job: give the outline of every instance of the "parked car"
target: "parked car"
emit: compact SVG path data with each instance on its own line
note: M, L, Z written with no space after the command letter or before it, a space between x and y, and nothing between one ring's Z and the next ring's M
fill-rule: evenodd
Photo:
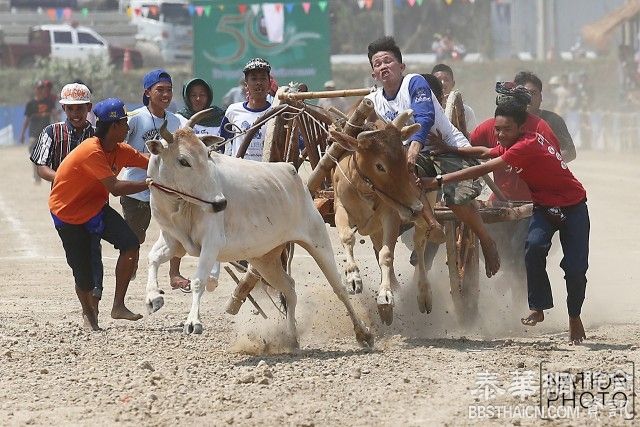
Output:
M91 28L65 24L55 25L38 25L29 29L28 44L5 43L3 38L0 42L0 65L4 67L17 67L24 68L33 65L37 57L46 57L66 59L82 59L90 56L107 57L117 67L122 67L125 57L125 49L120 47L112 46L101 36ZM141 68L143 64L142 56L140 52L134 49L128 49L133 68Z

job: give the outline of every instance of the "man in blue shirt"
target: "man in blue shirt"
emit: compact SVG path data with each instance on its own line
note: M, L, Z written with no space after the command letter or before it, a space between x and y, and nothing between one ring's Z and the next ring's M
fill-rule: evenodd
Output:
M410 170L421 176L438 176L477 164L456 155L443 155L431 160L429 154L428 136L430 132L440 134L445 145L459 148L471 145L461 132L456 129L447 118L440 104L432 100L433 94L426 80L419 74L404 74L406 66L402 62L402 53L392 37L385 37L372 42L368 47L368 55L372 69L372 77L383 86L367 97L373 101L376 113L385 121L391 121L401 112L408 109L413 110L413 120L421 125L421 129L404 142L407 149L407 162ZM499 270L500 262L495 243L488 232L473 201L480 193L481 187L478 181L469 180L442 187L443 198L448 206L458 218L472 229L478 237L484 254L487 277L491 277Z

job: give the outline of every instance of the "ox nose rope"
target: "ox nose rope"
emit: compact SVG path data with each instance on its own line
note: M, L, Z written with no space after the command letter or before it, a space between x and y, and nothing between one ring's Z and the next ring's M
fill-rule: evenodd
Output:
M216 211L217 209L217 205L221 202L209 201L205 200L198 197L180 191L163 185L159 184L152 180L149 185L158 188L159 190L169 194L175 194L181 196L182 198L189 199L189 198L209 205Z
M334 139L334 143L336 143L347 152L352 152L353 154L349 161L350 164L352 159L355 166L355 169L359 176L365 183L369 189L375 193L384 197L412 213L413 216L416 212L412 208L402 203L387 193L375 186L375 184L366 176L362 172L357 163L357 151L346 147ZM327 151L326 154L335 164L345 178L349 183L352 186L357 190L357 186L354 184L341 167L338 160Z
M377 187L375 185L368 177L363 174L358 165L357 158L357 152L355 152L353 157L353 162L356 171L360 177L366 184L369 188L377 194L381 195L407 210L414 216L417 212L412 208L402 203L384 191Z

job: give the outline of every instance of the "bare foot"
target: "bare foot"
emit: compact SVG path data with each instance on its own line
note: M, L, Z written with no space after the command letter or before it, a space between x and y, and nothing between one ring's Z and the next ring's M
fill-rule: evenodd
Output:
M500 259L495 242L491 238L487 241L480 241L484 257L486 274L489 278L496 274L500 268Z
M118 307L114 306L111 312L111 317L114 319L123 319L127 320L136 321L142 318L143 316L139 314L136 314L132 312L127 308L123 305Z
M84 327L90 330L94 331L98 331L102 330L99 326L97 321L97 317L93 314L89 315L83 313L83 321Z
M526 326L534 326L538 323L542 322L544 319L544 315L543 311L532 310L528 316L524 318L521 318L521 323Z
M179 275L172 276L170 279L170 285L173 290L181 289L184 292L189 292L191 291L190 286L190 280L186 278L185 279L182 275L178 274Z
M579 315L576 317L569 317L569 333L570 335L569 340L571 345L577 345L583 342L586 338L585 331Z

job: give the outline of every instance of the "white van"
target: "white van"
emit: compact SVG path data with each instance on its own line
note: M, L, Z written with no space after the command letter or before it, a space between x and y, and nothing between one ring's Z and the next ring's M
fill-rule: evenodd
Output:
M192 18L189 12L189 0L131 0L128 5L132 8L131 19L138 29L137 40L154 43L158 48L163 60L167 62L191 61L192 57L193 43Z

